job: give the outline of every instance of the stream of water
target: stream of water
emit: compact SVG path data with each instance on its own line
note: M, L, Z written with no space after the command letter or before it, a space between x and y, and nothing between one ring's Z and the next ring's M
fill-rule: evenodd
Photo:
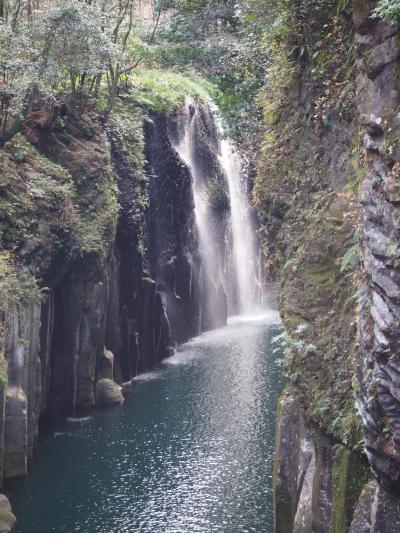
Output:
M230 319L227 327L204 334L181 347L176 354L154 371L136 378L133 394L121 408L101 413L87 420L65 422L42 433L37 455L27 478L8 483L7 489L18 519L18 533L219 533L273 533L272 473L275 433L275 410L282 379L278 361L281 355L279 341L281 327L277 311L271 305L257 315Z

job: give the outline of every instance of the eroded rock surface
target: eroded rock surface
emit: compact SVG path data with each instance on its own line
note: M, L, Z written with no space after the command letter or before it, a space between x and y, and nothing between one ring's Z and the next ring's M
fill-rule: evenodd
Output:
M11 190L15 197L33 194L45 199L47 186L52 199L38 204L38 214L25 221L27 238L21 237L16 253L22 269L46 288L43 300L28 297L10 304L5 313L5 338L0 330L1 367L0 386L0 480L25 474L28 460L32 459L37 443L39 419L73 416L98 406L123 403L121 382L126 390L134 386L133 377L152 368L173 353L174 346L200 333L207 319L201 307L202 261L194 215L191 173L173 147L172 140L180 112L168 118L155 114L152 122L147 123L143 141L124 136L124 128L106 124L92 109L84 116L72 106L62 105L62 116L51 116L43 112L33 113L26 125L25 136L5 154L7 176L23 176L25 189ZM197 149L207 158L210 172L215 172L218 146L210 117L203 108L199 114L199 137ZM226 294L221 286L215 290L224 302L220 324L226 321ZM37 179L38 172L43 182L40 189L34 184L33 193L29 193L30 179ZM144 151L149 161L146 169L144 163Z
M400 493L400 356L399 348L400 299L400 280L398 260L400 247L400 232L398 170L400 158L399 143L400 124L398 114L400 98L398 79L400 44L395 27L370 18L374 2L365 2L364 6L358 5L355 10L356 35L355 40L358 56L357 98L360 121L363 126L363 143L366 161L366 178L363 184L362 204L364 209L363 230L364 249L364 266L367 277L367 287L363 294L361 318L359 328L361 345L359 353L360 357L359 377L361 388L358 404L366 438L366 450L369 461L375 473L386 488Z
M276 533L314 533L343 532L348 531L364 481L367 477L367 470L363 461L344 447L337 444L310 422L300 402L294 387L288 386L281 398L278 411L278 427L274 476L274 493L275 527Z

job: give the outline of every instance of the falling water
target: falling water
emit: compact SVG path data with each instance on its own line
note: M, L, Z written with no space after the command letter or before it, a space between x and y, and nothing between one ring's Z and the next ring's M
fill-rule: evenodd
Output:
M220 282L222 277L220 256L217 243L215 239L212 224L212 216L207 189L207 181L203 179L201 170L196 163L194 151L195 147L195 139L194 122L193 118L197 110L192 100L187 98L185 104L185 118L183 134L175 148L178 153L190 170L193 182L192 182L196 224L199 235L200 244L203 254L204 280L203 281L203 294L206 304L206 312L208 323L208 329L223 325L220 320Z
M213 115L219 138L217 142L218 160L222 175L225 179L229 195L229 221L231 237L230 242L231 248L229 252L231 265L233 271L236 295L234 309L229 310L243 314L250 311L256 302L256 295L259 288L254 232L241 156L232 143L225 135L218 108L211 102L209 108ZM213 231L211 206L207 189L208 182L202 174L202 169L196 164L195 151L196 132L194 128L194 117L198 111L192 99L187 99L185 109L185 121L183 131L175 148L192 173L196 223L203 255L205 274L207 280L205 289L208 306L208 312L212 315L218 307L216 300L220 283L226 288L226 293L230 292L226 278L226 272L221 271L221 252Z
M258 284L256 268L256 251L254 239L254 231L243 172L242 159L230 140L224 136L222 121L218 119L217 124L221 140L219 160L227 181L230 199L230 208L233 249L233 256L238 292L239 309L240 313L249 312L256 302L256 289Z

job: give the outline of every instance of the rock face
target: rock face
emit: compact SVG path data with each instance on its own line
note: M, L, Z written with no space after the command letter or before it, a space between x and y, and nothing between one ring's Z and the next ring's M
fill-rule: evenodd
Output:
M276 533L320 533L348 531L353 516L353 512L362 488L363 482L367 477L367 470L365 465L358 457L351 453L344 447L338 446L321 431L310 423L298 399L295 389L288 387L282 396L278 412L278 427L274 476L274 493L275 527Z
M400 98L398 79L400 52L400 41L395 27L369 18L374 2L357 3L354 15L356 30L355 40L358 56L358 109L363 129L363 141L366 163L366 177L363 184L362 202L364 209L363 232L364 242L363 252L367 286L363 294L360 324L359 379L361 386L358 405L366 439L366 452L375 474L386 488L400 493L400 353L399 349L400 293L400 277L398 267L400 244L399 191L398 186L400 162L399 140L400 128L398 109Z
M387 492L374 481L369 483L364 489L361 495L355 511L354 517L350 528L349 533L384 533L400 531L400 525L399 502L396 496Z
M150 182L149 191L148 229L150 269L166 307L175 342L183 342L205 330L225 325L227 320L227 291L230 284L219 279L229 280L229 262L227 258L226 243L229 238L226 207L229 203L226 190L226 181L218 161L219 144L214 120L207 106L198 104L177 110L169 119L160 115L153 115L151 122L146 123L146 158L148 162L148 174L153 177ZM211 182L225 201L216 206L209 198L210 227L215 239L216 270L210 281L207 277L205 265L206 261L202 250L195 218L193 191L194 171L207 183L207 191L211 189ZM191 122L191 130L187 140L191 145L193 169L180 156L177 147L185 134L185 124L189 115Z
M339 255L334 267L357 250L361 260L361 271L352 278L349 274L344 283L340 279L342 272L328 279L337 283L335 293L328 302L331 309L327 314L317 297L311 302L318 305L318 318L314 319L308 300L312 294L309 287L318 289L322 295L325 284L325 270L312 272L311 283L300 290L304 267L316 251L324 261L335 256L334 247L324 250L322 244L330 243L320 232L315 233L315 242L309 239L312 222L306 224L305 239L296 227L294 237L297 256L285 250L286 264L283 268L283 308L288 329L293 341L293 356L286 370L295 387L283 397L280 416L275 479L277 532L306 531L366 533L400 531L399 517L400 475L400 239L400 151L399 88L400 46L398 26L371 17L377 2L369 0L350 2L343 2L344 17L354 28L356 109L352 109L353 120L359 121L362 158L356 157L356 165L360 171L362 218L351 222L352 226L361 228L361 245L356 231L349 253ZM365 438L365 453L375 481L366 483L361 492L361 484L368 479L360 470L350 473L357 460L346 451L339 452L326 435L327 431L340 442L355 445L360 438L356 425L346 425L353 413L353 393ZM332 339L328 334L347 316L348 329L344 323L333 338L336 344L332 363L328 363L329 373L325 374ZM345 296L354 281L353 295L361 284L359 310ZM322 131L321 152L324 140L333 134L340 120L333 114L328 132ZM340 170L332 155L331 164L324 162L324 170L329 178L334 178L334 167ZM329 232L340 243L340 229L334 215L335 227ZM332 195L339 197L340 181L331 180ZM311 342L317 349L304 355L304 342ZM300 315L307 329L296 329L296 315ZM348 492L352 509L338 495ZM282 213L281 223L288 234L290 226ZM353 319L359 317L357 344ZM328 395L331 377L337 393ZM336 408L335 403L340 407L339 416L332 421L331 417ZM344 216L348 221L357 208L353 206ZM336 150L343 150L338 134ZM322 327L320 338L315 334L316 326ZM336 301L343 307L339 314L335 309ZM321 338L326 351L318 352ZM341 404L341 393L347 396L346 403ZM320 217L318 224L322 227L326 219ZM357 487L352 487L351 478L357 480ZM346 436L346 426L354 428ZM288 294L288 287L296 289ZM318 422L318 430L311 422ZM300 91L304 84L300 79Z
M177 342L183 342L200 333L201 329L200 318L200 290L201 261L199 250L197 232L194 217L194 209L191 174L171 145L169 134L169 121L164 116L154 115L151 122L146 123L146 158L148 162L148 174L154 178L150 181L149 192L148 230L149 234L149 255L152 275L156 281L157 290L161 295L168 311L174 338Z

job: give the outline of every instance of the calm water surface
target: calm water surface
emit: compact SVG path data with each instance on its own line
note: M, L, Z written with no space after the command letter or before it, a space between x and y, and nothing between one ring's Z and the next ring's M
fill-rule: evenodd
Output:
M42 436L38 453L27 479L12 482L7 488L19 521L18 533L196 533L242 533L246 532L273 533L272 498L272 469L275 433L275 405L283 382L278 361L281 355L278 336L281 330L278 314L272 310L255 317L231 319L228 327L205 334L183 346L178 352L155 371L137 378L133 394L123 407L103 413L79 422L65 422Z

